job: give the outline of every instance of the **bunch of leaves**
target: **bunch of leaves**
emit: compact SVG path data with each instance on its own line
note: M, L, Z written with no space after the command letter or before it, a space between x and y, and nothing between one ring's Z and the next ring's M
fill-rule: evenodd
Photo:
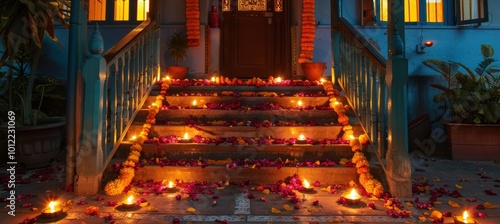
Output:
M484 60L473 70L461 63L450 61L447 62L436 59L430 59L423 61L423 64L444 76L447 85L435 84L431 86L442 91L434 96L434 101L443 105L439 107L444 110L442 116L449 112L452 117L452 121L458 123L489 124L495 124L500 123L500 67L496 64L496 60L492 58L493 54L493 49L488 45L482 45L481 47Z

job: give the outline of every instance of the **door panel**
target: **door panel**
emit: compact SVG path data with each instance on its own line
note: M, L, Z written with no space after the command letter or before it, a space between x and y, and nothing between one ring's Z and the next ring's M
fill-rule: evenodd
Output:
M238 11L234 8L230 11L226 11L222 13L221 30L221 59L220 57L221 74L227 77L248 78L256 77L265 78L278 75L284 78L289 78L291 69L290 24L289 10L289 5L284 5L282 12L274 12L272 6L268 4L268 11Z
M274 65L273 34L272 13L243 13L235 13L234 20L234 40L235 44L232 52L233 56L231 72L241 78L262 77L266 77L270 74L274 74ZM268 14L268 17L267 17L263 14Z

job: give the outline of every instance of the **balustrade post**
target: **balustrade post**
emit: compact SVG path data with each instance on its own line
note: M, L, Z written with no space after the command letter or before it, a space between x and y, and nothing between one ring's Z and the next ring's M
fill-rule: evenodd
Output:
M102 134L103 124L103 106L104 82L106 78L106 62L101 54L103 50L103 42L98 29L97 25L89 43L91 55L85 61L83 65L84 98L82 116L82 132L80 146L81 146L76 157L76 170L75 193L85 195L92 195L98 193L100 181L102 176L103 156Z
M388 143L388 151L386 155L386 174L390 192L395 197L409 197L412 195L411 176L411 165L408 150L407 99L408 61L404 55L404 43L401 37L404 36L404 4L403 0L389 0L389 33L388 37L389 55L386 66L387 72L386 76L387 92Z

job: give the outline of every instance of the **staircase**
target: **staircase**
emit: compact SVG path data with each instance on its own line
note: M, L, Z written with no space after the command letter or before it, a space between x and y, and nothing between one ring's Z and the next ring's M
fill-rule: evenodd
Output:
M328 96L323 85L303 86L247 86L243 85L233 86L224 85L188 86L176 85L172 83L164 96L163 104L156 116L156 122L150 129L148 139L142 146L141 159L143 166L136 170L134 180L158 180L207 181L223 181L238 182L250 180L254 183L271 184L297 173L302 178L327 184L347 184L352 180L357 182L358 176L355 167L339 164L342 158L352 159L353 153L347 141L340 140L343 134L343 126L338 123L335 111L328 106L332 98L348 106L348 101L342 96ZM140 132L146 120L149 109L160 93L160 86L156 83L143 107L139 111L110 164L106 169L103 180L107 181L115 178L119 175L113 169L113 164L123 162L127 159L134 136ZM355 137L363 133L362 127L357 124L353 111L348 110ZM306 140L295 139L301 135L305 136ZM334 144L326 142L331 140ZM188 136L184 139L186 132Z

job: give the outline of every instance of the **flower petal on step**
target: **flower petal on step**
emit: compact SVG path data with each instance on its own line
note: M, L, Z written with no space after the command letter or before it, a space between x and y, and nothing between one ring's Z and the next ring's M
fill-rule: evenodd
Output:
M435 210L431 213L430 218L433 219L441 219L443 216L441 212L436 210Z
M187 212L193 213L196 212L196 209L192 207L190 207L186 209L186 213Z
M484 190L484 191L487 195L491 195L494 196L498 194L493 191L493 190L489 189L491 190Z
M459 208L461 206L459 204L451 200L449 200L448 203L451 207L455 208Z
M280 214L281 212L281 211L273 207L272 206L271 213L276 214Z
M485 208L490 209L494 209L500 207L497 205L492 204L489 202L484 202L484 204L483 204Z
M289 211L294 209L290 206L291 205L286 204L284 206L283 204L283 209Z
M463 189L463 187L461 185L457 184L455 184L455 187L458 189Z

